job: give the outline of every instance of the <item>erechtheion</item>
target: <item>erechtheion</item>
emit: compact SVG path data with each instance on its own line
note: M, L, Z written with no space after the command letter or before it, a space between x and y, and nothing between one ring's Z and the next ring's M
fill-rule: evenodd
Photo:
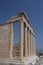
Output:
M0 60L4 59L3 60L3 61L6 60L6 61L10 61L16 63L20 63L25 62L23 63L28 63L34 59L35 61L36 59L37 55L36 57L35 44L35 32L32 28L26 15L24 12L20 12L17 16L13 17L10 19L5 22L7 23L1 24L0 25ZM14 52L15 48L13 48L13 43L14 45L13 41L14 31L14 24L17 22L19 21L20 23L20 37L19 41L20 39L19 46L18 45L15 47L19 48L18 47L20 48L16 50L16 52L15 51ZM17 51L19 51L18 55L17 52ZM15 54L16 53L16 57ZM13 53L14 53L14 54L13 55ZM18 60L18 61L17 62L17 60Z

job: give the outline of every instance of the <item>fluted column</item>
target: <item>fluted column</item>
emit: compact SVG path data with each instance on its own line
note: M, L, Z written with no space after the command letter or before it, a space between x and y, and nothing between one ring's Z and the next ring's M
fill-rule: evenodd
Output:
M32 32L30 30L30 55L32 55Z
M27 26L25 26L25 58L27 55Z
M31 30L31 55L33 55L33 45L34 47L33 40L33 32Z
M12 22L11 24L11 38L10 36L11 40L10 51L10 58L13 58L13 39L14 31L13 26L14 26Z
M31 35L31 42L32 40L31 48L31 52L33 56L33 32Z
M33 56L33 32L31 32L31 53Z
M34 56L34 48L33 37L33 32L32 34L32 53Z
M35 45L35 35L33 35L33 54L36 54Z
M28 28L28 54L30 57L30 30Z
M24 57L23 56L23 42L24 38L23 40L24 36L24 24L22 20L20 20L20 58Z

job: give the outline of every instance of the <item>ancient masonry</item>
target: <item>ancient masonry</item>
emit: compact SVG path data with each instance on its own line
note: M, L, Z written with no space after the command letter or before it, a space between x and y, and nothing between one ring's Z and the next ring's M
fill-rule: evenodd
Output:
M35 37L34 39L35 35L35 32L32 28L25 13L24 12L20 12L18 15L12 18L5 23L4 24L0 24L0 61L5 61L3 62L7 61L6 62L21 63L31 63L31 62L36 60L37 58L35 48ZM20 41L19 45L20 46L16 45L15 46L13 49L13 44L15 43L13 43L14 29L14 24L19 21L20 23ZM17 49L19 50L16 50L16 52L14 50L15 50L15 47L19 48ZM19 55L18 53L16 53L18 51L19 51ZM15 56L15 53L18 55Z

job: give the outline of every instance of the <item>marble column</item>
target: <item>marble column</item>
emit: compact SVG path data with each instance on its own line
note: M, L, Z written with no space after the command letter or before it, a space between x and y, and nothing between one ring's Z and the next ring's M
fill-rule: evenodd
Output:
M32 56L33 54L33 45L34 47L33 42L33 32L32 35Z
M27 26L25 26L25 58L28 54L27 53Z
M33 32L31 32L31 53L33 56Z
M28 56L30 56L30 30L28 28Z
M10 35L11 40L10 51L10 58L13 58L13 37L14 31L13 26L14 26L12 22L11 24L11 37Z
M32 32L30 30L30 55L32 55Z
M24 37L24 23L21 19L20 21L20 58L24 57L23 56L23 49Z
M34 56L36 53L35 50L36 52L35 47L35 35L33 35L33 52Z

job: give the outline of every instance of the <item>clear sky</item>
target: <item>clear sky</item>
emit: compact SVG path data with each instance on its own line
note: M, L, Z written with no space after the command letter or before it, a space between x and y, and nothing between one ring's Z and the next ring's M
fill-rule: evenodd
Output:
M2 22L12 17L13 16L17 15L19 11L25 11L28 17L33 28L34 30L35 28L36 33L35 34L35 38L36 48L39 49L43 49L43 0L0 0L0 23L4 23Z

